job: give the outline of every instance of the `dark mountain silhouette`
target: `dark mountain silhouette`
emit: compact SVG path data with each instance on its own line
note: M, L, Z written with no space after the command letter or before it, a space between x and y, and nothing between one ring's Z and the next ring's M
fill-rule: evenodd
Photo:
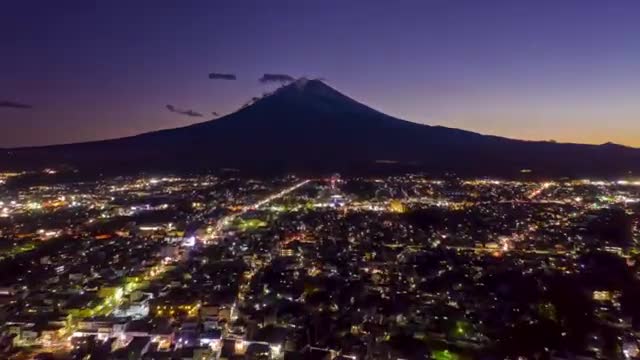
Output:
M3 150L0 162L2 168L41 167L62 164L90 170L149 170L188 171L225 168L234 168L249 172L281 172L290 171L320 173L333 171L354 172L384 169L391 170L425 170L433 173L454 172L464 175L514 175L522 169L532 169L536 174L582 176L600 175L613 176L640 172L640 150L613 144L595 145L566 144L553 142L515 140L444 127L418 124L394 118L366 106L344 95L320 81L300 79L252 102L238 111L218 119L180 128L158 131L125 138L84 143Z

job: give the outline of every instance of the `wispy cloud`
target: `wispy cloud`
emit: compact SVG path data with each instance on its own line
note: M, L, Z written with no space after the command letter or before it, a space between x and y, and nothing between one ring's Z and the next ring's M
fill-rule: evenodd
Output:
M31 109L34 107L31 105L12 101L4 101L0 100L0 108L6 108L25 109Z
M209 79L218 80L236 80L237 78L235 74L227 73L210 73L209 75Z
M265 73L259 80L259 82L264 84L267 83L271 83L275 82L280 83L284 83L291 82L295 80L292 76L285 74L269 74Z
M203 115L193 110L186 110L177 108L174 106L169 104L165 107L171 112L172 112L192 117L202 117Z

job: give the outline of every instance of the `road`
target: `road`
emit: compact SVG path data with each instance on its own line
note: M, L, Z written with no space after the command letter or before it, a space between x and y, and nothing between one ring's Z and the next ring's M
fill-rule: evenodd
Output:
M242 215L251 210L257 209L294 191L310 182L312 180L303 180L275 194L270 195L266 198L259 201L253 204L245 206L241 211L228 215L220 219L216 224L213 231L208 240L216 238L221 236L225 228L236 218Z
M530 193L529 194L527 197L529 200L532 200L541 194L547 189L553 185L552 183L544 183L538 188L537 188Z

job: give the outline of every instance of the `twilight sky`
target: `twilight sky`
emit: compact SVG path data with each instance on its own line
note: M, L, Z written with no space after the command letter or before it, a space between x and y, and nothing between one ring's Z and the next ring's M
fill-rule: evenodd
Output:
M49 144L118 137L157 129L181 126L213 118L212 112L223 114L233 111L249 99L270 89L256 80L265 72L325 78L329 85L381 111L410 121L447 126L517 138L593 143L614 142L640 147L640 0L311 0L271 1L157 0L59 0L8 0L1 3L0 22L0 147ZM235 73L238 80L208 80L209 72ZM190 109L205 116L197 117L182 114Z

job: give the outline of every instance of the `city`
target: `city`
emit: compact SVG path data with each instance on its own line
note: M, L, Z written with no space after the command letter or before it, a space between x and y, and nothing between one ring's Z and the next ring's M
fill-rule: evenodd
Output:
M430 0L408 1L354 0L291 1L123 0L4 0L0 16L0 360L640 360L640 60L640 0Z
M291 176L263 179L226 176L125 176L51 185L12 186L11 179L0 185L0 274L1 357L11 359L445 359L539 358L564 359L636 358L640 353L640 264L640 182L633 180L603 180L511 181L487 178L465 179L452 176L432 178L420 174L374 178L334 176L308 179ZM3 179L19 178L25 174L4 174Z

